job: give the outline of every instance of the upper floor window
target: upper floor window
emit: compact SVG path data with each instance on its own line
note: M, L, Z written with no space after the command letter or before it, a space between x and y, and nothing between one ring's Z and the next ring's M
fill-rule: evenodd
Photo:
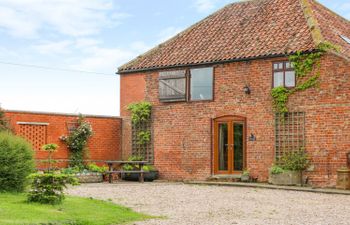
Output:
M159 77L159 97L160 101L165 102L190 101L213 100L213 67L207 67L205 68L197 68L188 70L184 70L170 71L160 72Z
M286 62L274 62L273 65L273 87L277 87L282 86L282 87L291 88L296 86L296 77L294 69L292 63L288 61L284 61Z
M190 98L192 100L198 101L199 100L212 100L213 98L213 70L212 66L207 68L191 69L190 72L190 89L191 93Z

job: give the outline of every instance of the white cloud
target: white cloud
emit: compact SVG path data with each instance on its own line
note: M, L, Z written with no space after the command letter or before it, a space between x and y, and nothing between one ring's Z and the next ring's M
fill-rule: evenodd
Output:
M102 43L102 41L92 38L78 38L77 40L76 38L75 47L78 48L82 49L86 48L96 46Z
M106 27L112 27L120 24L120 21L131 15L121 12L119 13L116 6L111 1L103 0L45 0L0 0L0 27L12 35L22 37L32 37L39 34L42 30L54 32L65 35L76 37L96 34L102 29Z
M138 41L136 42L131 43L131 49L137 52L145 52L151 49L153 47L146 44L142 41Z
M129 50L125 50L117 48L107 48L93 47L93 48L86 50L90 52L86 57L82 57L77 63L72 66L72 69L87 71L95 71L108 73L112 73L116 72L117 67L131 59L137 55L135 52Z
M14 58L18 58L20 55L15 51L9 49L5 47L0 46L0 59L3 58L7 59Z
M209 12L215 8L216 4L219 1L217 0L196 0L194 4L194 6L198 12L203 13Z
M71 46L73 43L72 41L66 40L62 40L64 41L52 42L46 42L33 46L34 50L35 50L42 54L54 55L57 54L67 54L71 52Z
M38 24L36 20L36 19L29 20L23 15L12 9L7 7L2 7L0 4L0 28L6 31L10 34L14 36L25 36L30 37L34 36L35 32L38 28Z

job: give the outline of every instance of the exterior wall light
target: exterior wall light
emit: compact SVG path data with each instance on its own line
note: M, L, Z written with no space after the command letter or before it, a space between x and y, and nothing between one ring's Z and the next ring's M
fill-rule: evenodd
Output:
M247 84L243 89L246 95L247 93L249 95L251 92L250 88Z
M256 137L252 132L251 135L249 137L249 141L256 141Z

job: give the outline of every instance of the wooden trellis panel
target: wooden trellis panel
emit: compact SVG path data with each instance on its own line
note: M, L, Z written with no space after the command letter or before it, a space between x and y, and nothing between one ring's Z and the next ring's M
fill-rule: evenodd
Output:
M305 148L305 112L290 112L288 113L279 113L275 115L275 159L278 161L283 155L285 153L296 151L298 151Z
M132 155L137 156L143 156L144 160L150 162L148 163L153 163L154 159L153 146L153 138L152 123L150 119L149 121L143 122L137 125L132 125ZM149 143L142 145L138 144L138 133L141 131L145 131L147 130L151 132L151 140Z
M27 140L32 144L34 150L41 150L41 147L46 144L47 144L47 125L39 124L33 124L27 123L29 124L22 123L24 124L19 124L19 128L17 132L17 134L21 136Z

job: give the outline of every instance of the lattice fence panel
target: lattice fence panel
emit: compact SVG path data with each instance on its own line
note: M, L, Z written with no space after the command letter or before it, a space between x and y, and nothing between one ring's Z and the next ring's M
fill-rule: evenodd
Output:
M17 134L21 136L27 140L32 144L34 150L41 150L41 147L45 144L47 143L47 126L45 125L22 124L21 125L20 123L19 128Z
M298 151L305 148L305 112L290 112L288 113L279 113L275 115L275 156L277 161L282 157L284 153Z
M153 138L152 123L150 119L149 121L143 122L137 125L132 125L132 155L137 156L143 156L144 160L150 162L148 163L153 163L154 159L153 146ZM142 145L138 143L138 133L141 131L145 131L147 130L151 132L151 140L150 142L146 144L142 144Z

